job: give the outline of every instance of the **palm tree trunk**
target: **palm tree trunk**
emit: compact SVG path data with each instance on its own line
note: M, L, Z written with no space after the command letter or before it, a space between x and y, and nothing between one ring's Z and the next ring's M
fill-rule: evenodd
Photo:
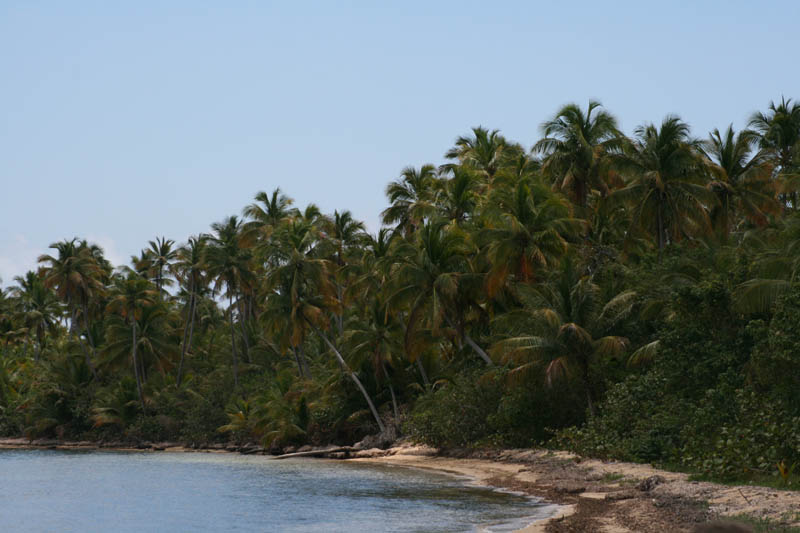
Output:
M303 366L302 365L299 357L297 348L296 346L292 346L292 350L298 369L299 375L301 379L305 379L305 375Z
M323 332L321 331L306 318L306 321L311 327L322 339L325 343L334 353L339 363L359 389L367 402L371 412L378 425L379 429L382 434L385 430L385 427L372 400L361 382L355 374L346 363L342 356L336 348Z
M229 316L229 321L231 338L232 352L232 358L234 381L234 386L237 390L239 386L238 377L238 361L236 349L235 336L235 330L233 320L233 313L232 294L229 297L229 306L228 310Z
M582 368L582 378L584 385L586 396L588 409L592 418L595 416L595 410L592 399L591 389L591 385L589 377L589 368L588 361L585 361L581 364Z
M451 319L446 315L444 317L450 327L456 330L458 336L462 334L464 339L467 343L485 363L489 366L493 366L493 362L486 352L472 339L466 331L459 334L458 329L460 328L456 328Z
M189 317L185 326L184 331L181 355L176 381L177 386L180 387L182 380L183 371L185 356L188 349L188 345L191 341L191 336L190 336L187 344L187 330L193 330L194 323L195 303L195 295L193 289L193 280L190 280L190 287Z
M93 364L88 350L82 338L81 337L80 333L76 333L78 340L83 352L85 357L85 361L93 376L96 381L98 378L96 370ZM77 309L73 309L70 321L70 330L77 322ZM69 300L68 303L69 306Z
M665 245L665 240L663 220L662 207L659 202L657 209L657 229L658 235L657 239L658 249L658 262L661 262L662 252Z
M137 359L137 352L136 319L132 318L132 357L137 388L137 391L143 414L145 410L145 405L143 397L141 377L139 371L139 363Z
M429 386L430 384L427 374L419 356L418 356L415 361L419 370L425 386Z
M301 364L303 368L303 373L308 379L312 379L312 374L309 367L307 359L305 355L304 348L301 343L297 348L298 357Z
M390 392L395 420L398 421L399 419L399 412L395 394L392 384L385 365L381 361L381 367L383 371L384 376L387 381L388 388Z
M245 323L246 317L245 309L243 309L243 298L240 298L237 304L238 309L240 314L240 327L242 332L244 348L243 352L244 352L245 359L248 363L252 362L250 358L249 349L249 342L246 325Z

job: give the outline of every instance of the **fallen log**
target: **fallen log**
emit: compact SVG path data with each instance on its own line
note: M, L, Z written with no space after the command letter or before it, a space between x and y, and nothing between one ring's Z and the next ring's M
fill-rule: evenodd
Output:
M319 449L308 451L291 453L274 456L273 459L284 459L296 457L305 457L324 456L332 453L343 452L354 452L359 451L359 449L351 446L344 446L342 447L338 447Z

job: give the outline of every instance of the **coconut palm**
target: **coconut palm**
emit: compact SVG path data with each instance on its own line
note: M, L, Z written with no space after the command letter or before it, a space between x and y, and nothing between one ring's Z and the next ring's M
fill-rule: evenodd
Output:
M510 274L523 283L535 279L537 271L557 263L567 250L568 242L579 235L585 223L571 216L569 202L540 183L522 180L512 189L499 189L493 193L486 215L486 226L478 235L489 263L489 271L487 275L487 289L490 296L494 296L507 281Z
M77 318L80 311L83 317L85 336L89 343L92 353L92 357L79 334L78 337L85 356L87 366L96 379L97 375L92 358L95 354L94 344L90 333L89 320L89 301L103 290L102 277L104 273L102 266L98 263L97 256L84 240L73 239L51 244L50 248L57 250L58 254L54 256L45 254L39 257L38 261L45 264L43 272L43 283L46 288L54 288L58 297L65 303L70 313L70 329L77 332L78 326Z
M181 345L181 353L176 380L177 387L181 385L183 374L185 356L192 344L196 313L198 295L206 286L206 281L204 277L206 240L202 237L190 237L187 244L178 249L176 255L176 260L173 267L183 291L188 298L187 309L187 316L185 321Z
M212 224L213 234L207 236L208 245L205 253L206 267L210 278L214 280L214 290L219 291L224 287L229 304L227 313L230 328L234 385L238 389L238 358L236 344L236 334L234 326L234 304L241 294L252 286L254 279L250 264L252 257L250 251L241 245L241 222L236 216L232 216L219 223ZM240 313L240 321L245 319Z
M392 292L388 298L389 305L405 305L409 312L406 324L405 345L410 354L414 355L413 341L419 328L429 327L434 333L438 333L443 325L450 327L454 332L459 343L464 340L486 364L492 365L491 359L459 322L457 315L465 311L457 304L463 295L463 286L469 277L474 277L468 256L472 250L461 232L446 229L443 221L426 223L418 233L414 241L400 244L397 250L397 262L392 271Z
M395 419L399 419L399 410L395 392L388 369L393 369L400 360L403 351L402 346L403 331L402 327L380 299L376 298L370 302L369 307L363 317L355 316L348 322L347 330L344 335L344 342L349 348L352 364L357 367L368 361L374 372L377 383L385 382L390 393Z
M243 238L248 243L266 245L277 227L293 213L290 206L294 203L291 198L283 194L280 188L276 188L270 195L263 191L259 191L254 198L255 202L244 208L242 212L243 216L251 220L244 224L242 232Z
M11 290L20 301L22 314L22 322L28 330L30 335L35 336L34 358L38 361L46 342L48 333L53 334L58 330L58 320L61 315L61 308L54 292L45 286L40 276L29 270L24 277L14 277L19 286Z
M394 224L396 231L407 234L412 232L435 213L434 201L435 187L437 180L436 168L432 165L428 164L417 169L410 167L404 168L399 179L392 182L386 187L386 194L391 205L382 212L382 220L384 224L390 225Z
M608 193L607 177L610 160L607 155L621 150L625 140L618 128L616 120L612 115L601 109L601 103L591 100L585 113L577 104L569 104L561 108L552 119L542 124L542 131L545 137L534 145L533 151L544 156L542 171L552 179L556 187L568 193L576 204L582 208L586 207L590 191L595 188L603 195Z
M651 234L659 251L659 257L666 246L681 239L706 233L710 228L708 209L716 204L716 197L705 187L707 180L706 165L700 155L700 142L690 137L689 126L678 117L672 115L665 117L660 127L648 123L635 129L635 141L622 153L614 156L615 163L627 181L627 186L612 193L614 201L630 205L632 209L629 237L633 236L635 230L641 228Z
M157 289L159 293L159 298L163 297L163 292L164 287L170 285L172 281L164 276L170 269L170 265L177 255L177 251L173 247L175 243L173 240L162 237L148 242L149 248L145 250L144 255L148 257L154 280Z
M492 354L504 363L512 365L511 377L520 379L543 371L545 382L551 384L558 379L574 377L583 389L589 412L595 414L590 374L592 362L601 357L619 355L627 349L628 339L610 334L616 325L629 315L634 305L635 295L632 291L623 291L604 301L600 289L590 277L581 276L571 260L565 260L555 280L531 286L522 284L518 286L518 295L524 306L497 319L497 326L515 333L492 346Z
M440 217L456 225L462 225L472 217L478 205L479 198L478 193L478 181L473 171L461 166L455 166L450 169L453 176L443 182L439 190L436 199L437 210Z
M736 134L731 124L723 135L716 128L700 148L711 162L709 168L713 178L708 187L717 195L717 203L711 209L711 219L724 241L730 232L731 221L736 211L740 211L749 221L762 226L767 223L767 214L776 212L774 190L769 182L768 154L763 151L754 152L757 136L753 131L745 130Z
M107 306L108 313L117 313L130 328L131 334L130 352L136 381L138 396L143 412L145 408L142 384L144 377L140 372L140 364L136 354L140 341L137 337L137 330L145 308L153 306L156 298L160 297L160 291L152 286L148 280L140 276L133 271L129 271L123 276L119 276L115 279L113 292Z
M340 366L362 393L379 428L382 433L385 428L371 398L358 377L350 368L338 349L324 332L328 324L327 312L336 313L340 304L336 296L336 289L331 277L332 264L328 259L315 257L316 243L314 237L313 226L304 220L295 220L281 231L280 244L275 250L279 266L269 273L267 283L271 290L281 295L284 305L288 304L289 321L292 333L292 342L294 346L301 346L309 329L316 333L334 354Z
M782 97L780 103L770 102L767 113L757 112L751 118L748 126L758 132L760 148L764 151L773 167L774 174L784 192L782 197L787 206L790 202L793 209L797 210L797 190L800 186L800 103Z
M472 136L459 136L455 142L455 146L446 152L445 157L449 159L457 160L460 164L475 171L482 179L487 189L491 190L495 177L500 169L511 159L517 156L520 152L524 152L520 146L509 142L496 130L488 130L479 126L472 129ZM447 169L450 165L445 165L442 169Z

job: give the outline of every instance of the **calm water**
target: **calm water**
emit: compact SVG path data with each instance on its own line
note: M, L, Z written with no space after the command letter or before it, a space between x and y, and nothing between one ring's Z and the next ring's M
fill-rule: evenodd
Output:
M244 531L329 532L394 531L398 532L511 531L530 521L532 517L546 517L554 508L517 495L470 486L458 478L414 469L304 459L276 461L262 456L192 453L75 452L48 450L4 450L0 452L0 522L6 531L88 532L93 531L135 532L166 531Z

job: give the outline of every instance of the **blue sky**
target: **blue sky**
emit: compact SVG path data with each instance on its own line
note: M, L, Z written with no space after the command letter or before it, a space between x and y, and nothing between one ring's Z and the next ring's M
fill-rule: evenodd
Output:
M408 164L439 163L455 137L478 125L500 129L506 136L529 146L539 137L539 125L565 103L599 99L628 132L644 121L660 121L666 113L679 113L699 136L731 122L742 128L750 114L783 95L800 98L800 76L795 57L800 44L800 3L796 2L470 2L48 2L4 0L0 5L0 275L6 284L30 267L51 242L80 235L103 245L112 262L123 262L161 234L180 242L247 205L257 191L280 187L300 205L315 201L326 211L349 209L374 231L385 203L384 188Z

